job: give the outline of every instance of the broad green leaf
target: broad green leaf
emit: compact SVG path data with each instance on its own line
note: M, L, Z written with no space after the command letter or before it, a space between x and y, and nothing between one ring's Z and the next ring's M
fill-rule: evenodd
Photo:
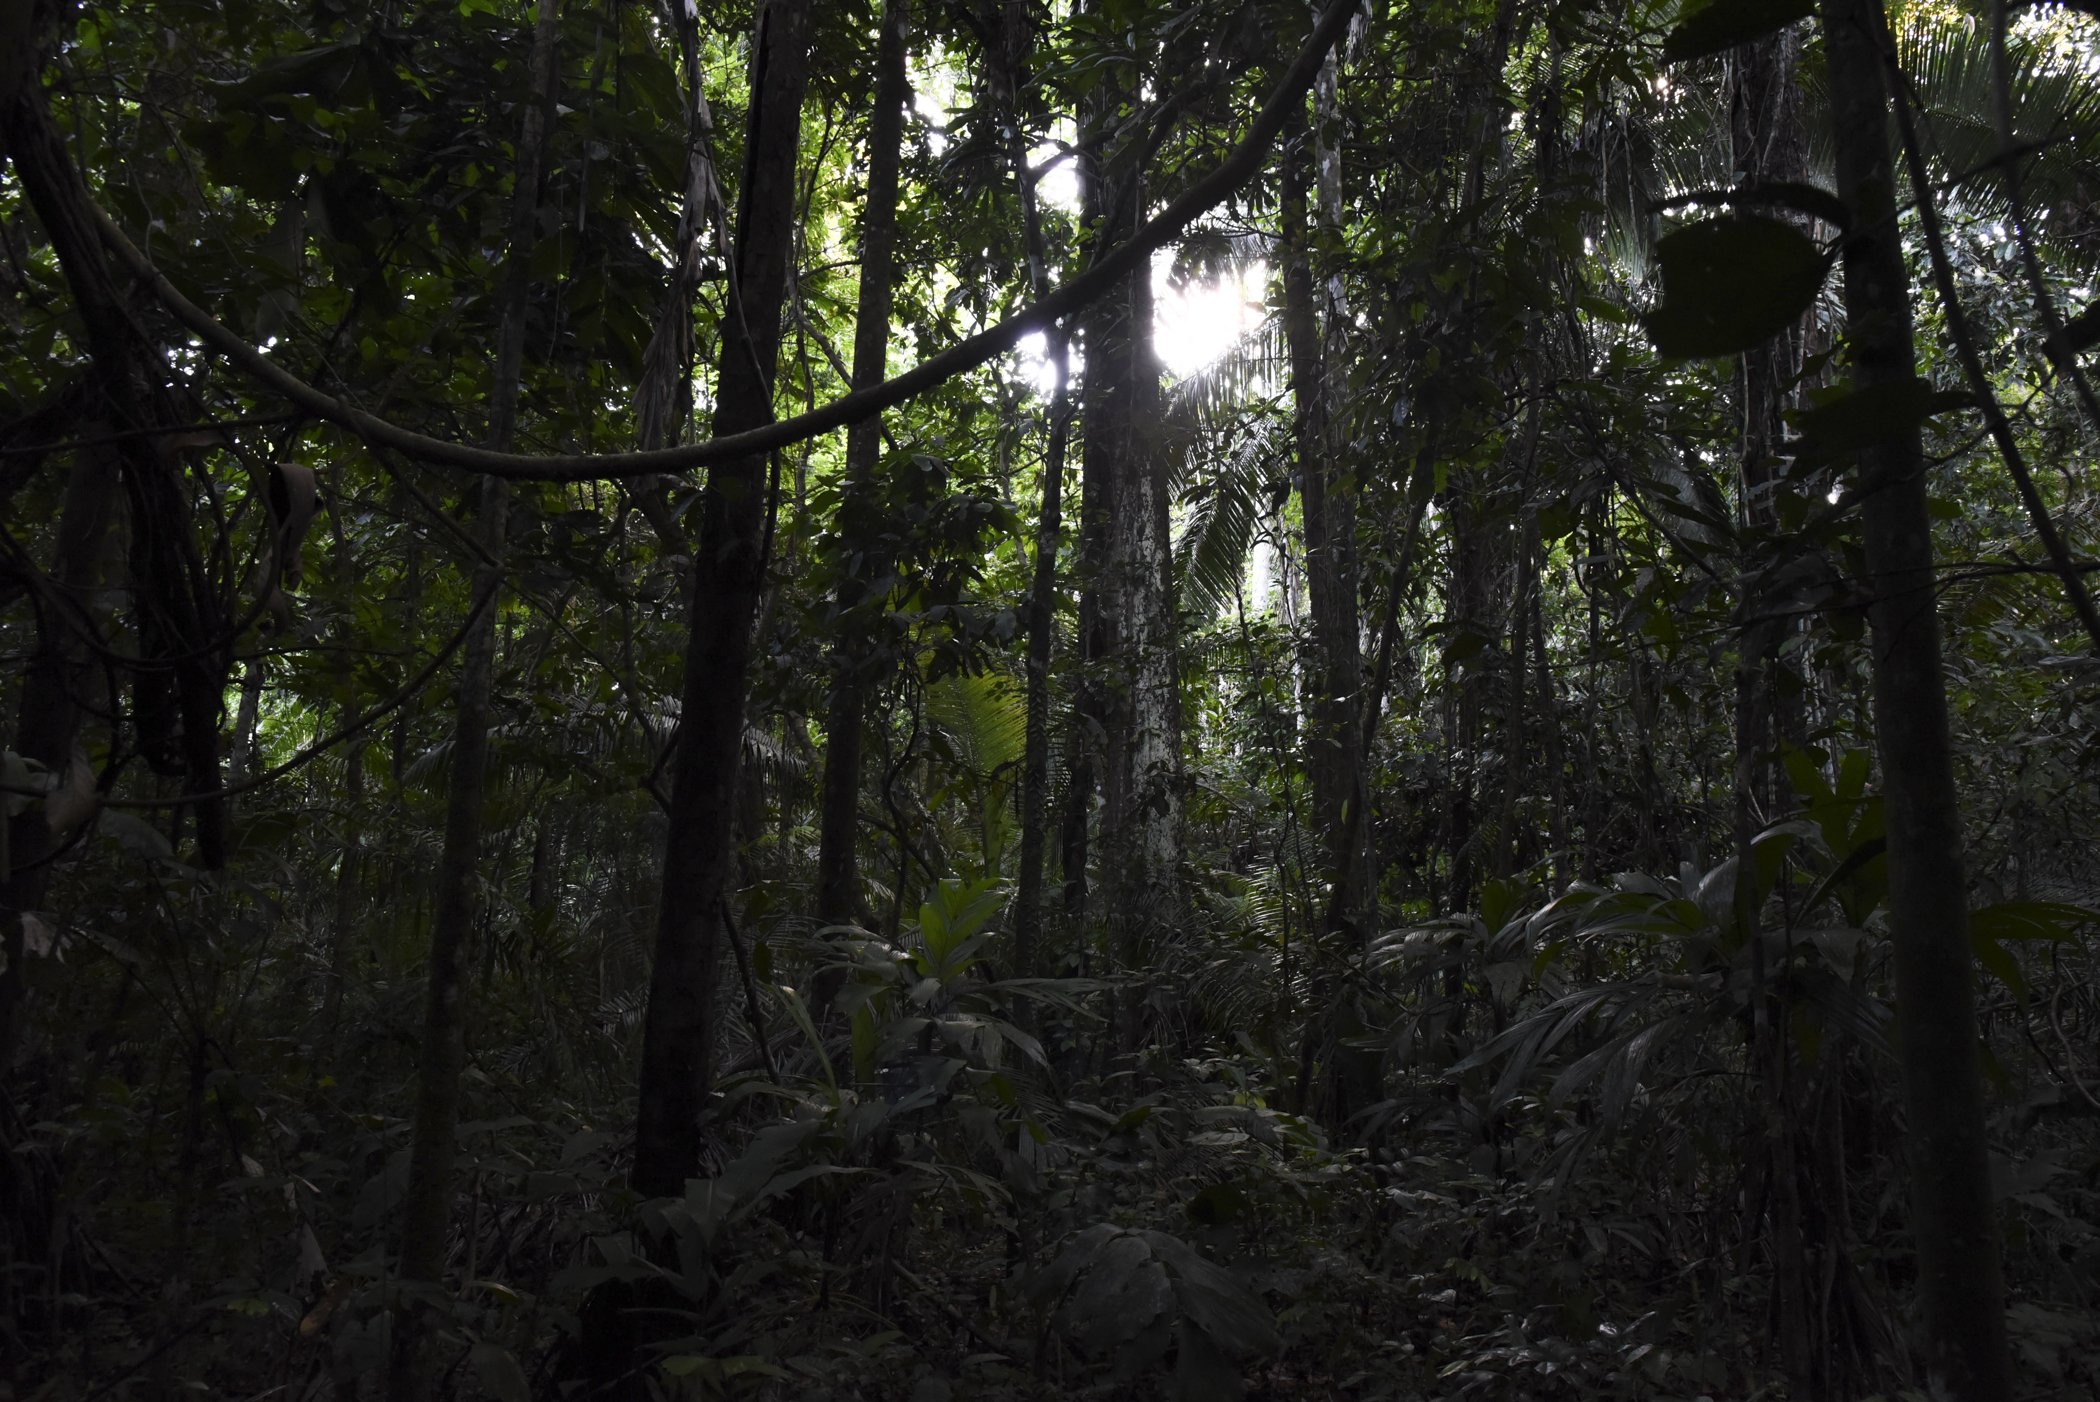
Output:
M1192 1318L1183 1318L1176 1327L1175 1396L1178 1402L1227 1402L1244 1396L1244 1383L1239 1371L1223 1354L1210 1334Z
M1219 1349L1240 1355L1273 1353L1280 1345L1271 1314L1262 1298L1231 1273L1204 1258L1194 1247L1167 1233L1147 1230L1143 1235L1157 1257L1171 1268L1175 1277L1175 1296L1185 1319L1197 1325Z
M1656 253L1662 270L1663 302L1643 320L1661 355L1690 358L1729 356L1757 347L1788 328L1810 307L1822 286L1829 259L1813 240L1791 225L1764 216L1732 215L1680 227L1659 242Z
M531 1387L518 1361L508 1350L487 1342L478 1342L472 1348L473 1362L483 1390L499 1402L530 1402Z
M1066 1321L1081 1350L1099 1355L1110 1351L1156 1321L1173 1300L1164 1269L1145 1240L1136 1234L1119 1234L1102 1245L1066 1305Z
M1687 14L1665 37L1663 49L1666 60L1682 61L1721 53L1740 44L1753 41L1813 13L1813 0L1715 0Z
M1971 912L1972 935L1997 941L2034 941L2061 942L2073 939L2080 928L2100 921L2100 914L2085 907L2065 903L2031 901L1999 902Z
M1974 398L1965 392L1935 391L1928 381L1914 379L1856 388L1792 416L1803 437L1796 451L1797 462L1819 464L1845 458L1868 445L1909 431L1933 416L1972 405Z
M2078 352L2090 349L2100 342L2100 303L2095 303L2065 321L2058 336L2053 338L2048 349L2052 357L2060 361L2074 360Z
M2079 929L2100 920L2100 914L2075 904L2031 902L2000 902L1974 910L1970 916L1970 936L1973 953L1981 966L2024 1000L2028 989L2018 961L2005 946L2005 942L2064 941L2074 938Z

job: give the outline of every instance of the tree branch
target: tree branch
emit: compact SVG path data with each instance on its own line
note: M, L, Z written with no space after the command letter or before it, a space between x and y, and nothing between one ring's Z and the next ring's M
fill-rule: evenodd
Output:
M967 338L903 374L800 415L704 442L656 450L601 454L515 454L429 437L370 414L298 378L183 296L98 206L88 206L103 239L126 267L149 286L177 320L254 380L318 417L340 424L373 443L429 463L517 480L573 482L687 471L782 448L881 413L1005 353L1029 333L1046 327L1102 296L1259 171L1278 132L1309 91L1328 50L1337 42L1363 0L1335 0L1320 17L1310 37L1232 150L1211 173L1185 191L1127 241L1084 273L992 327Z

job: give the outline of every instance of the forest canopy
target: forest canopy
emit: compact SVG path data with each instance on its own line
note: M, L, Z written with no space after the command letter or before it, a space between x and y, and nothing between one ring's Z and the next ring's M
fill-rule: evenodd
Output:
M2058 1398L2100 1389L2099 751L2100 19L2089 0L455 0L6 0L0 25L0 1399L1173 1398Z

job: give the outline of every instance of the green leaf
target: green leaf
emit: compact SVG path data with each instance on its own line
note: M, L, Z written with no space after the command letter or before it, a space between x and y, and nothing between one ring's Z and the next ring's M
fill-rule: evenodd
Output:
M1188 1216L1199 1225L1212 1226L1237 1220L1249 1211L1250 1205L1241 1190L1232 1184L1220 1183L1207 1186L1191 1198L1184 1207Z
M2062 942L2074 938L2079 928L2100 919L2100 914L2081 906L2064 903L2027 901L1997 903L1974 910L1970 916L1972 935L1993 940Z
M472 1347L472 1359L483 1390L499 1402L530 1402L531 1388L521 1366L508 1350L486 1342L479 1342Z
M1970 938L1974 954L1981 966L2024 1000L2027 986L2017 960L2005 946L2006 942L2061 942L2073 939L2081 928L2100 920L2100 913L2078 905L2049 902L1999 902L1973 911L1970 916Z
M166 836L156 827L133 814L117 811L107 811L101 817L100 830L134 856L147 861L165 861L174 857L174 849Z
M1783 753L1782 763L1790 783L1796 793L1813 804L1830 802L1834 794L1823 773L1825 757L1821 751L1812 751L1789 745Z
M1675 230L1657 244L1664 294L1662 303L1643 320L1660 354L1676 357L1721 357L1752 349L1788 329L1810 306L1821 289L1830 260L1812 239L1789 224L1763 216L1733 215L1698 222Z
M1973 396L1961 391L1935 391L1928 381L1916 378L1851 389L1813 407L1798 411L1791 417L1803 436L1795 451L1798 465L1825 464L1851 455L1865 446L1907 433L1931 417L1974 404Z
M2074 360L2078 352L2089 349L2100 343L2100 303L2095 303L2064 322L2057 337L2053 338L2048 348L2052 358L2060 363Z
M1135 1234L1119 1234L1103 1244L1066 1305L1066 1321L1075 1343L1084 1351L1096 1355L1105 1354L1157 1321L1171 1302L1172 1294L1164 1269L1143 1238Z
M788 1010L807 1040L809 1046L816 1051L818 1063L828 1085L833 1091L837 1090L837 1080L825 1047L824 1039L819 1035L806 1004L794 987L786 985L773 985L773 990Z
M1671 61L1682 61L1712 55L1759 38L1813 13L1813 0L1716 0L1691 12L1666 34L1663 47L1664 57Z
M1270 1310L1260 1296L1229 1272L1204 1258L1191 1246L1170 1234L1148 1230L1142 1234L1156 1255L1174 1270L1175 1294L1182 1316L1201 1330L1219 1349L1243 1356L1274 1353L1281 1345Z
M2024 1002L2026 995L2026 985L2017 962L2001 943L1977 934L1972 928L1971 941L1974 955L1980 965Z
M1244 1396L1244 1383L1239 1370L1224 1356L1205 1331L1191 1319L1184 1318L1176 1327L1175 1396L1178 1402L1225 1402Z
M1846 205L1832 192L1816 185L1794 181L1760 181L1734 187L1724 193L1726 201L1734 206L1775 206L1818 219L1836 228L1843 229L1849 224L1850 213Z

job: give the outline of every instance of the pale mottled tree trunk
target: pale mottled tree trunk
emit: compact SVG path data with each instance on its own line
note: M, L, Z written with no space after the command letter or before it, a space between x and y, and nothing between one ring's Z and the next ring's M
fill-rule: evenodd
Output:
M1085 315L1082 547L1091 601L1082 609L1088 669L1080 720L1083 731L1098 726L1102 757L1098 861L1118 966L1135 967L1148 933L1177 910L1181 814L1180 714L1165 455L1156 439L1160 410L1160 370L1151 345L1152 297L1149 269L1140 268ZM1093 104L1092 120L1101 141L1081 164L1085 211L1099 248L1114 247L1141 221L1144 187L1139 163L1144 128L1131 118L1135 93L1106 83ZM1133 1014L1119 1028L1127 1046L1142 1033Z

